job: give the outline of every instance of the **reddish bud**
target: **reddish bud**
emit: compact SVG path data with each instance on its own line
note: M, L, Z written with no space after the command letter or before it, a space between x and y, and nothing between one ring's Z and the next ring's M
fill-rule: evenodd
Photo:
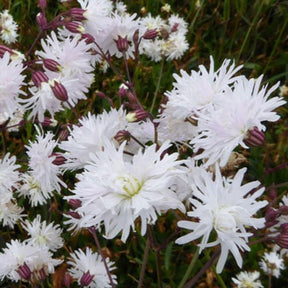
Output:
M265 135L263 131L260 131L256 126L249 130L248 131L246 135L246 139L244 141L245 144L251 147L254 147L259 146L264 144L265 140Z
M66 159L62 154L58 153L53 153L49 156L51 157L55 157L55 159L51 162L55 165L60 166L58 165L63 165L66 161Z
M75 208L75 209L80 207L82 204L81 200L77 199L69 199L68 203L71 207Z
M73 20L78 21L82 21L87 19L84 15L84 14L86 11L86 10L79 8L71 8L69 12L69 14Z
M31 276L31 271L29 267L25 262L24 264L19 267L17 271L19 275L22 279L29 280Z
M122 52L126 52L128 50L129 46L128 39L127 41L127 36L124 38L123 38L120 36L119 35L117 40L114 40L116 44L118 51Z
M45 10L47 6L47 1L45 0L39 0L38 5L42 10Z
M280 208L278 210L280 214L284 215L288 215L288 206L284 205L282 206L280 206Z
M150 29L148 30L144 33L143 38L149 40L155 39L158 35L158 33L157 29Z
M270 207L265 214L265 218L266 222L270 222L276 220L279 215L279 212L275 210L276 209Z
M57 120L46 117L44 117L44 121L39 123L41 123L41 126L46 127L55 127L57 124L58 123Z
M64 283L65 287L70 288L70 286L72 282L72 278L69 273L66 272L64 275Z
M81 287L82 286L88 286L92 281L94 277L94 275L91 275L89 271L87 272L85 272L82 276L80 280Z
M175 23L172 28L171 31L172 32L176 32L178 29L179 24L177 23Z
M92 35L88 33L84 33L83 35L82 33L82 39L85 39L86 44L94 43L95 41L95 39Z
M37 23L41 30L45 30L47 27L47 20L44 14L45 13L40 12L42 13L38 13L36 17L36 19Z
M65 23L65 25L66 29L73 33L81 33L81 34L85 33L85 29L80 23L74 22L69 22Z
M120 144L124 142L125 141L129 141L131 137L131 135L129 131L123 130L119 130L121 131L118 131L116 135L114 137L115 140Z
M50 86L54 94L54 95L58 100L63 101L67 101L68 99L68 94L66 89L63 84L55 80L50 82Z
M43 72L41 71L37 71L33 72L32 76L32 80L34 84L36 87L40 87L42 82L46 82L46 84L49 80L48 76Z
M148 117L149 113L143 109L138 109L132 112L129 112L126 116L126 120L129 122L136 122L146 119Z
M13 50L5 45L0 44L0 57L2 58L7 51L10 55L13 53Z
M60 72L62 70L62 66L56 61L52 59L42 59L42 60L44 67L51 71L56 72Z
M134 32L133 36L132 40L133 39L134 46L135 45L136 47L139 43L139 29L138 29Z
M68 215L76 219L81 219L81 215L78 213L74 211L68 211L67 214Z

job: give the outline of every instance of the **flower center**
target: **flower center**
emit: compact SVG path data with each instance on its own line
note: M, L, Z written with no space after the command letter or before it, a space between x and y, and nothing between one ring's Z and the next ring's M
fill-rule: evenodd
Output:
M128 197L132 197L137 194L138 194L141 189L143 184L139 182L140 181L136 178L130 175L122 177L121 176L119 180L122 182L122 188L126 193Z

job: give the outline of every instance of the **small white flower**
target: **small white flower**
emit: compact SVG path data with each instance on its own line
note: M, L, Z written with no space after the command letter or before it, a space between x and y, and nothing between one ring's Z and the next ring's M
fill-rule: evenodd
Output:
M81 279L85 273L89 272L89 274L94 277L91 282L86 286L89 288L107 288L111 287L109 279L103 261L101 257L98 253L93 253L90 248L86 248L85 252L79 249L70 255L70 260L66 263L71 266L68 270L73 278L77 279L78 284L81 285ZM115 269L114 262L110 261L109 258L105 258L109 271L113 271ZM116 285L117 281L116 275L112 274L113 283Z
M27 220L23 223L23 228L27 231L29 236L31 237L25 240L35 246L40 246L38 247L46 248L54 252L63 246L63 240L61 236L62 230L58 224L56 225L55 226L53 222L47 225L46 221L41 221L41 216L38 214L35 219L31 222Z
M169 148L169 144L165 143L160 149L156 151L156 145L148 146L143 153L140 149L138 153L129 159L125 156L124 152L125 142L123 142L118 151L113 144L105 144L105 151L98 151L95 155L91 154L91 161L84 172L78 175L79 181L76 185L73 196L66 197L66 199L77 199L81 201L82 205L75 210L82 218L69 220L74 226L83 227L89 227L94 226L99 229L103 223L105 230L105 236L110 239L116 237L119 232L122 232L121 240L125 242L129 236L131 228L135 231L135 219L141 219L141 233L143 236L146 232L148 224L155 224L158 214L164 213L171 209L178 209L185 211L184 205L180 201L175 193L169 189L173 178L178 172L176 167L179 163L177 160L178 154L174 153L169 155L161 156L165 150Z
M43 195L47 195L49 199L55 189L59 193L61 189L61 185L66 188L66 184L58 177L61 173L59 166L54 164L53 162L57 156L53 156L53 152L57 144L57 142L53 139L53 135L49 130L44 137L40 129L35 126L38 134L34 142L29 141L29 145L25 146L27 149L27 154L29 158L29 169L28 173L32 176L32 180L36 185L36 187L40 187Z
M6 277L11 280L17 282L22 279L18 271L20 267L26 264L31 272L31 280L33 277L35 281L38 277L39 282L40 281L39 276L40 269L47 275L55 272L54 268L62 262L61 260L53 259L51 253L46 249L41 248L37 246L34 246L29 243L22 243L18 240L12 240L11 243L8 243L6 248L4 248L2 253L0 253L0 263L5 263L5 265L0 265L0 277L2 281Z
M212 174L203 169L193 177L193 182L191 186L193 193L193 198L189 199L192 205L192 210L186 214L190 217L199 218L199 222L189 221L179 221L177 226L193 231L188 234L177 239L175 243L182 244L187 243L202 237L201 243L199 245L201 251L207 247L215 246L220 244L221 248L221 252L216 269L217 273L221 273L227 259L229 251L232 253L239 267L243 266L240 251L251 251L247 244L248 239L252 234L245 230L250 226L256 229L264 226L265 218L254 218L255 213L260 209L267 205L267 201L255 201L264 191L264 187L249 195L251 190L259 186L260 182L256 181L241 185L246 168L239 170L233 179L227 179L221 175L218 165L216 169L215 181ZM208 243L212 229L217 233L217 238L214 242Z
M273 277L279 278L281 272L279 271L285 269L284 261L282 257L276 252L272 251L274 252L267 253L265 252L262 259L259 263L260 268L268 275L275 276Z
M25 95L21 88L24 84L24 79L25 77L21 74L24 68L23 64L21 59L15 59L13 60L9 53L6 51L2 58L0 58L0 95L1 93L0 102L0 113L8 113L9 117L13 117L13 113L19 108L20 103L19 95Z
M231 278L235 285L236 284L238 288L263 288L263 285L262 285L260 280L258 280L260 276L260 273L257 271L252 272L242 271L235 277L237 278Z
M18 187L19 175L18 169L20 168L20 165L16 164L16 158L17 157L13 156L10 157L10 153L6 153L3 159L0 159L0 197L2 202L7 202L11 200L12 198L12 193L14 189Z
M4 10L4 11L0 13L0 38L5 42L8 44L10 44L16 42L18 35L17 31L18 27L17 23L16 23L11 15L10 15L8 10Z
M12 229L14 228L14 224L16 224L18 220L23 219L21 218L25 216L22 214L21 214L24 210L21 206L20 208L12 198L11 200L7 202L7 201L0 200L0 222L1 222L3 226L8 226Z

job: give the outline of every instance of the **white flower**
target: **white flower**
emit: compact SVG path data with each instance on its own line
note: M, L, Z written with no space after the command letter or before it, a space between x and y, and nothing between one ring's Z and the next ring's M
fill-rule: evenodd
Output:
M258 278L260 277L260 273L258 271L250 272L242 271L235 277L237 278L232 278L233 282L237 285L238 288L263 288L263 286Z
M1 198L0 203L0 222L1 222L3 226L8 226L12 229L14 228L14 224L24 216L25 215L21 214L24 210L21 206L20 208L17 204L15 204L16 201L12 199L9 201L3 201Z
M260 131L265 131L266 128L263 123L265 121L276 122L280 117L273 110L286 103L282 98L278 97L268 98L272 92L278 88L279 84L275 85L267 91L267 85L260 88L262 77L249 80L243 77L234 84L234 89L226 97L218 109L212 109L205 115L200 115L198 122L198 127L199 135L191 141L195 150L202 149L205 150L194 158L197 159L208 159L206 165L208 166L220 160L220 166L224 166L227 162L233 150L240 144L243 148L248 148L244 141L248 136L248 132L256 128Z
M175 243L182 244L187 243L202 237L202 241L199 245L201 251L207 247L211 247L220 244L221 248L221 252L216 269L217 273L221 274L230 250L240 268L242 264L241 251L251 251L247 244L248 238L253 234L245 230L250 226L256 229L264 226L265 218L258 219L253 217L257 211L267 205L267 201L255 201L264 191L263 187L252 194L248 194L251 190L259 186L260 182L256 181L245 184L241 186L241 184L246 168L239 170L233 179L223 177L217 165L216 170L215 180L213 180L213 176L204 169L199 173L195 175L191 187L193 191L193 198L189 199L192 205L192 210L186 214L190 217L198 218L200 222L188 221L179 221L177 226L193 231L188 234L177 239ZM217 239L208 244L210 234L213 229L217 234Z
M41 216L38 214L31 223L28 219L23 224L23 228L27 231L29 236L31 237L25 240L35 246L40 246L38 247L46 248L54 252L63 246L63 240L61 236L62 230L58 224L53 226L53 222L47 225L46 221L41 221Z
M0 37L2 40L8 44L15 43L18 36L18 34L17 32L18 26L11 15L10 15L8 10L4 10L4 11L0 13Z
M7 202L11 199L13 195L12 196L13 189L18 187L19 176L19 172L16 170L21 167L19 166L21 165L16 164L16 158L17 157L13 156L10 157L10 153L6 153L3 159L0 159L0 197L2 202Z
M61 173L59 166L54 164L53 162L57 156L53 156L53 151L57 145L56 141L52 139L53 135L49 130L44 137L40 129L35 126L38 134L34 142L29 141L29 145L24 147L28 148L27 149L27 154L29 158L29 166L30 170L28 172L32 177L32 183L41 188L42 193L45 198L50 198L54 190L55 190L59 193L61 189L61 185L66 188L66 184L58 177Z
M117 132L126 128L127 122L125 118L126 114L122 108L118 109L120 110L112 109L108 112L104 111L103 113L96 116L89 113L87 117L84 117L79 120L79 125L74 125L70 131L70 135L66 141L62 141L59 145L59 148L67 152L64 155L68 162L62 166L72 169L82 169L90 160L90 153L94 153L103 149L105 141L112 141Z
M21 86L25 85L23 81L25 77L21 74L24 68L21 59L15 59L13 60L8 52L4 53L3 58L0 58L0 95L1 93L0 102L0 113L8 113L9 116L12 117L14 112L19 108L19 94L25 95L25 93L21 90Z
M0 265L0 277L2 280L6 277L16 282L22 279L19 273L19 268L26 264L31 272L31 279L38 280L40 281L39 276L40 278L39 272L45 273L47 275L54 272L54 267L58 265L63 261L57 260L52 258L52 254L47 250L39 247L38 246L34 246L29 243L22 243L17 240L12 240L11 243L8 243L6 248L4 248L2 253L0 253L0 262L6 265Z
M117 150L113 144L105 144L105 151L100 151L93 155L91 153L91 163L85 167L86 169L82 174L78 175L79 180L76 184L73 194L75 195L66 197L66 199L79 199L82 205L74 211L82 217L79 219L70 219L70 223L80 227L89 227L94 226L99 229L104 223L105 231L105 236L110 239L116 237L118 233L122 231L121 241L125 242L129 236L131 228L135 230L135 220L141 218L141 234L145 235L148 224L154 224L157 219L157 215L166 212L170 209L178 209L185 211L183 204L181 203L176 194L169 189L174 176L178 172L176 166L180 163L177 160L178 154L174 153L170 155L166 154L162 159L163 152L170 146L166 143L156 152L156 144L146 148L144 152L140 151L129 160L124 154L125 141Z
M273 277L279 278L280 274L280 270L284 270L285 268L284 261L278 253L273 251L273 252L268 253L264 253L264 255L262 259L259 263L260 268L268 275L275 276Z
M103 261L101 257L98 253L93 253L90 248L86 248L85 252L79 249L70 255L70 260L66 263L71 266L68 270L73 278L77 279L78 284L81 285L81 279L85 273L89 273L93 278L91 282L85 287L94 288L107 288L111 287L109 279ZM115 269L114 262L109 261L109 258L105 258L109 271L113 271ZM116 286L117 282L116 275L112 275L113 282Z

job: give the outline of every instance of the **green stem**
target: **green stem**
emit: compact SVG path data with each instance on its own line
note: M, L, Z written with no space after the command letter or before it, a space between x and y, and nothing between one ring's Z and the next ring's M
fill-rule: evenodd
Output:
M153 96L152 104L150 109L150 113L152 113L154 108L157 96L160 89L160 86L163 73L164 65L165 60L163 59L162 59L160 68L159 75L157 83L156 89L154 93L154 98Z
M200 249L198 246L197 249L194 255L192 260L189 265L185 273L185 274L180 283L178 286L178 288L182 288L188 279L191 274L192 271L199 257L199 253Z
M140 274L137 288L142 288L143 286L144 276L148 259L148 256L150 248L150 239L148 235L147 237L146 244L145 248L144 253L142 264L141 270Z
M156 266L157 276L157 280L158 288L162 288L162 278L160 266L160 257L159 250L157 250L156 253Z

